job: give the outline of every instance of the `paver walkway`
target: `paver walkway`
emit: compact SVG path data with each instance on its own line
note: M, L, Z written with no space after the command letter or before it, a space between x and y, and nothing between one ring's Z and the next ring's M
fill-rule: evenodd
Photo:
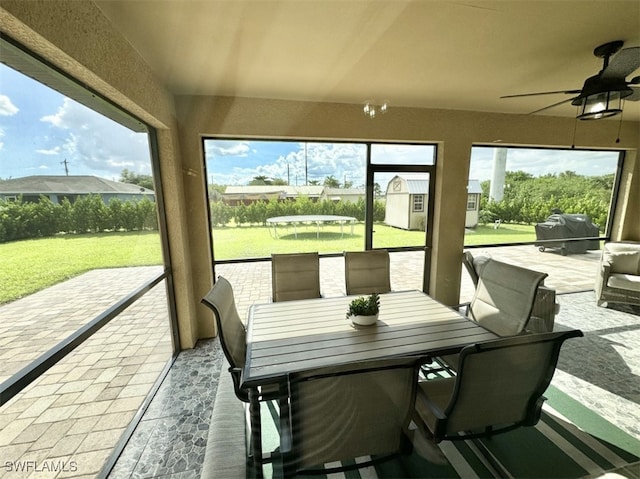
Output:
M172 354L165 285L161 282L75 350L50 369L0 409L0 477L67 477L76 476L95 477L146 397ZM0 308L0 366L4 379L53 346L146 281L162 271L161 267L143 267L92 271Z

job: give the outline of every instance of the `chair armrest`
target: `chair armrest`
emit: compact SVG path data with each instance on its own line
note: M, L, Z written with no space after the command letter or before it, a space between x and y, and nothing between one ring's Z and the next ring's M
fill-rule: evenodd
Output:
M611 264L607 260L603 260L600 265L600 268L596 276L596 292L602 291L603 288L606 287L609 278L611 274Z
M469 311L471 303L469 302L464 302L466 303L462 303L450 306L450 308L459 312L460 312L460 310L464 308L464 316L468 316Z

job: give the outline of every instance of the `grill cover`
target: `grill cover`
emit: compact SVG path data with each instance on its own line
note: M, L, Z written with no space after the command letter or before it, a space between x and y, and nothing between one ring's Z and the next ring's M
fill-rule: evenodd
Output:
M544 223L539 223L535 225L536 237L536 241L562 240L576 238L596 238L599 236L599 230L598 226L593 224L589 216L582 214L551 214ZM587 250L599 250L599 241L596 239L589 239L580 241L536 242L536 246L541 246L545 248L561 248L564 253L586 253Z

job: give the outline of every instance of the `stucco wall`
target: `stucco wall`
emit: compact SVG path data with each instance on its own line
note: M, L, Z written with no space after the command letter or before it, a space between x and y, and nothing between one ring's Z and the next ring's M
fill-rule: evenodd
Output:
M392 108L387 115L371 121L363 116L359 105L337 104L322 104L241 98L180 96L176 100L176 111L182 134L183 156L192 168L202 168L200 135L250 137L381 140L435 142L438 146L436 185L436 201L431 281L431 294L445 303L452 304L457 303L460 278L460 252L463 248L469 161L472 146L477 144L492 145L499 143L505 145L570 147L574 128L573 119L521 115L487 114L474 112L397 108ZM636 123L623 124L620 144L616 144L618 121L579 122L576 134L576 147L619 149L623 148L634 149L638 147L640 129ZM629 200L621 194L621 202L625 203ZM634 215L628 212L625 219Z

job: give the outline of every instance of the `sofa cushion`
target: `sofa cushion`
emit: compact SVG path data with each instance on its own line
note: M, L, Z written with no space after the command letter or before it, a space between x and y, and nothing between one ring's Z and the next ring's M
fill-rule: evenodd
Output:
M210 423L201 478L246 479L245 414L244 404L235 396L232 378L227 371L228 363L223 361Z
M610 275L607 284L608 287L627 290L631 290L640 292L640 275L634 275L614 273Z
M611 272L616 273L635 275L639 274L640 268L640 249L637 251L619 251L617 252L605 251L604 255L606 261L608 261L611 266Z

